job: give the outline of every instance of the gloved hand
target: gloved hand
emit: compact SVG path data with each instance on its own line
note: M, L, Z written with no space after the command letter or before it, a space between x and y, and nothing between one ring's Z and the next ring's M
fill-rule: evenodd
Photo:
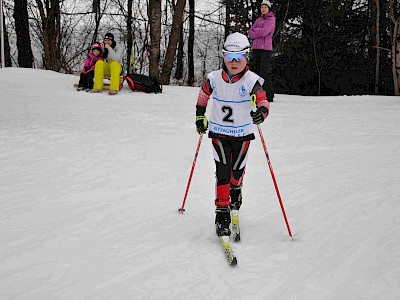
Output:
M262 106L255 111L256 112L251 111L250 114L253 120L253 123L257 125L261 124L264 120L265 119L265 115L268 111L266 107Z
M195 123L197 128L196 129L199 134L202 133L206 133L208 126L208 122L207 118L203 115L200 115L196 117L196 121Z
M92 69L88 67L86 67L82 69L82 73L85 74L87 74L92 71Z

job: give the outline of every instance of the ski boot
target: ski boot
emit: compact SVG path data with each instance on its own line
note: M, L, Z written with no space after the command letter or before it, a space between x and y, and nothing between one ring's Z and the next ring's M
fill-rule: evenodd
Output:
M231 201L230 205L231 215L232 225L233 237L234 241L240 241L240 236L239 215L239 210L242 203L242 199L241 186L237 187L232 187L230 190L230 195Z
M216 212L215 224L216 226L216 232L219 237L224 236L230 236L231 232L229 226L230 228L231 219L230 214L229 207L217 207L215 212Z

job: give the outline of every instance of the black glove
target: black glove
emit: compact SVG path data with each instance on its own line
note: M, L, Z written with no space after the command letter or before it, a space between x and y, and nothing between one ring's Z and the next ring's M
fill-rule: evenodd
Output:
M197 128L196 129L199 134L202 133L206 133L208 126L208 122L207 118L203 115L201 115L196 117L196 121L195 123Z
M106 48L105 48L103 52L100 56L101 57L105 59L107 58L109 50Z
M265 117L264 115L268 112L267 108L263 106L260 106L255 112L251 111L250 114L253 120L253 123L257 125L261 124L264 121Z
M205 116L206 111L206 107L196 105L196 120L195 125L196 123L196 129L199 134L202 133L206 133L208 126L208 121L206 117Z

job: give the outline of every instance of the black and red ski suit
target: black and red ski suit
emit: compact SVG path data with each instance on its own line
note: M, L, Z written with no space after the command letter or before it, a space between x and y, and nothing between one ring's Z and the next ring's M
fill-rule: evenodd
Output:
M214 159L216 166L216 190L215 205L218 207L228 207L230 203L230 191L236 189L241 188L243 181L250 142L255 138L254 134L238 137L217 133L209 131L209 137L211 138L214 152ZM213 91L209 78L203 84L198 96L196 108L196 116L201 116L205 114L208 101ZM256 96L256 101L257 107L263 106L267 108L265 119L269 111L269 104L266 98L266 93L258 81L250 92ZM223 80L228 83L234 83L240 80L249 69L247 66L246 69L230 78L224 68L222 74Z

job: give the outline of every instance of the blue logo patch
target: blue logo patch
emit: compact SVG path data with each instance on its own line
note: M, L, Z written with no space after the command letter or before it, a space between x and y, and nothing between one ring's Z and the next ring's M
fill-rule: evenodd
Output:
M247 91L244 85L241 85L239 89L239 95L242 97L246 96L247 92Z
M214 92L216 89L216 85L214 81L213 83L212 81L211 86Z

